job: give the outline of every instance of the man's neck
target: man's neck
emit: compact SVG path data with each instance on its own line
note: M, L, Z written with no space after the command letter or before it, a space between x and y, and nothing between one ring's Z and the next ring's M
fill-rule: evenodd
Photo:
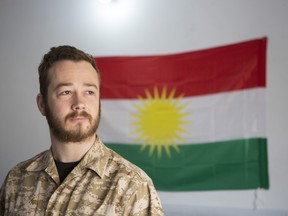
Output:
M94 143L96 139L96 135L86 139L85 141L77 142L61 142L55 138L56 137L51 136L51 143L52 143L51 147L54 159L61 162L73 162L80 161L82 158L84 156Z

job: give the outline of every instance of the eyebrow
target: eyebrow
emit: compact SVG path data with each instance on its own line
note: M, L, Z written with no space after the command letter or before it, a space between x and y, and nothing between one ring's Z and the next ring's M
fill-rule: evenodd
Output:
M53 89L56 90L62 87L69 86L73 86L73 83L60 83ZM96 84L92 83L85 83L82 85L89 87L93 87L97 89L99 88Z

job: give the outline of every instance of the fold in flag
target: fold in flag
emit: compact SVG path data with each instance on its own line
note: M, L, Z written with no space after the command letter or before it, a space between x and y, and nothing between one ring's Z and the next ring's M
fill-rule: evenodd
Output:
M267 142L265 131L266 44L268 39L262 38L249 41L199 51L177 54L157 56L115 57L99 57L95 58L101 73L101 122L98 133L105 144L123 156L143 169L153 180L157 190L172 191L242 189L263 188L268 189Z

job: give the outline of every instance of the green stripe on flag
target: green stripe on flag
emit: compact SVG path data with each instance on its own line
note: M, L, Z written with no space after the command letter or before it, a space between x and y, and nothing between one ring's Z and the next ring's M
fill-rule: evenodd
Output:
M140 152L141 145L108 143L106 145L124 157L140 167L152 178L157 190L172 191L200 190L239 189L263 188L268 189L269 185L267 163L267 138L253 138L249 139L233 140L228 141L187 145L178 145L180 152L175 151L171 148L171 157L169 158L164 150L160 158L155 154L149 157L149 147Z

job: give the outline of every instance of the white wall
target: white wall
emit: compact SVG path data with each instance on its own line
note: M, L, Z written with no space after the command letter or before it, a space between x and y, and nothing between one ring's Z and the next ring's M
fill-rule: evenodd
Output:
M183 193L176 193L172 198L162 191L160 194L163 204L179 203L183 205L198 206L242 208L251 209L256 206L260 209L282 210L288 213L288 148L286 135L288 127L288 103L287 99L288 85L288 30L287 26L288 16L288 0L282 0L140 0L115 0L112 5L102 5L96 0L0 0L0 182L2 182L9 169L17 163L28 158L45 149L49 148L49 135L45 119L38 112L35 101L35 97L38 92L38 83L37 68L43 55L52 46L63 44L73 45L96 56L165 54L196 50L266 36L268 37L267 80L267 134L269 145L270 190L262 190L226 191Z

